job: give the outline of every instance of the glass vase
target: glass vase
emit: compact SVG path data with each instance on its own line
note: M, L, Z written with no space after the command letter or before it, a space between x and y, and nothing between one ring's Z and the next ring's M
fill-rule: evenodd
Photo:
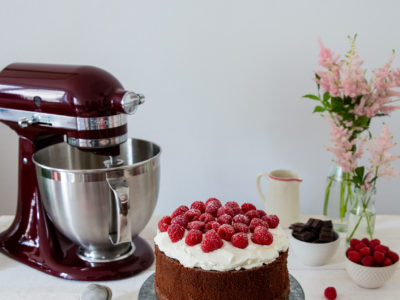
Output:
M347 232L348 214L348 209L353 203L354 194L353 193L353 187L352 183L349 179L351 177L349 173L343 171L340 166L334 166L331 170L327 178L327 184L325 190L324 201L323 214L329 218L333 220L335 230L339 232Z
M347 244L353 238L361 239L365 237L372 239L374 234L376 214L375 205L375 198L376 190L374 189L364 191L358 188L354 190L354 202L349 214L348 228L346 240Z

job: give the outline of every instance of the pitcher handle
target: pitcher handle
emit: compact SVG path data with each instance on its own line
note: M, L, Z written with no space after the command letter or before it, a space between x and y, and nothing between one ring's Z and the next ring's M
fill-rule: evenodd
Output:
M116 213L111 218L115 218L117 225L116 232L109 232L109 238L113 245L116 245L129 242L132 242L131 227L130 225L129 214L130 207L129 202L129 187L124 177L110 178L107 173L106 179L109 186L114 196L115 205L116 209Z
M263 172L264 173L260 173L257 177L256 181L258 193L259 193L260 197L264 203L265 205L266 199L266 198L263 192L262 191L261 184L260 186L261 180L261 178L264 177L268 179L269 177L269 175L267 173Z

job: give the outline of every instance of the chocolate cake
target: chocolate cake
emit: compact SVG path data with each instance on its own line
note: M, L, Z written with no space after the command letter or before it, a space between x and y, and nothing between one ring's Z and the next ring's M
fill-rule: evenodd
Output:
M263 211L255 209L254 205L246 203L241 206L233 202L227 202L224 207L216 198L210 198L205 204L199 201L193 203L190 210L187 206L181 206L169 216L163 217L158 224L158 232L155 238L156 269L155 276L155 291L159 300L202 300L206 299L221 300L241 299L252 300L287 299L290 291L289 278L287 267L288 239L279 225L279 218L273 215L268 215Z
M251 269L247 270L231 271L208 271L197 268L187 268L183 266L176 260L169 258L155 246L156 260L155 287L156 294L159 300L196 300L213 299L217 300L248 299L266 299L286 300L289 294L289 280L287 266L287 251L283 253L272 263Z

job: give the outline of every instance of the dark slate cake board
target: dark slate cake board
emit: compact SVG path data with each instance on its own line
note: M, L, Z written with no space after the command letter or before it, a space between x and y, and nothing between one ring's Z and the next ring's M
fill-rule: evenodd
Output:
M150 276L149 276L140 288L138 300L158 300L155 293L154 286L154 273ZM304 300L305 296L302 288L298 281L291 275L289 273L290 285L290 293L288 297L288 300Z

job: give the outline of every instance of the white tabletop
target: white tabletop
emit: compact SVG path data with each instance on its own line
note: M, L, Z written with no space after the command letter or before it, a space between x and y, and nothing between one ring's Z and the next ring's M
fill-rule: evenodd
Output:
M326 286L335 286L338 293L338 300L343 299L366 300L370 299L389 300L400 299L400 274L398 270L393 278L383 288L371 290L361 288L351 281L344 268L344 242L342 238L340 249L327 265L319 267L310 267L303 265L289 250L289 258L288 262L289 272L301 283L307 299L324 299L323 292ZM10 259L5 254L0 254L0 299L15 300L25 299L34 300L52 299L63 300L79 299L80 292L90 283L65 280L48 275ZM139 290L142 284L154 271L154 263L149 269L131 278L115 281L99 282L110 287L113 293L113 300L127 300L137 299ZM400 216L377 215L375 236L394 250L400 253ZM155 234L158 217L153 217L141 234L153 247L152 239ZM5 230L14 218L10 216L0 216L0 231Z

